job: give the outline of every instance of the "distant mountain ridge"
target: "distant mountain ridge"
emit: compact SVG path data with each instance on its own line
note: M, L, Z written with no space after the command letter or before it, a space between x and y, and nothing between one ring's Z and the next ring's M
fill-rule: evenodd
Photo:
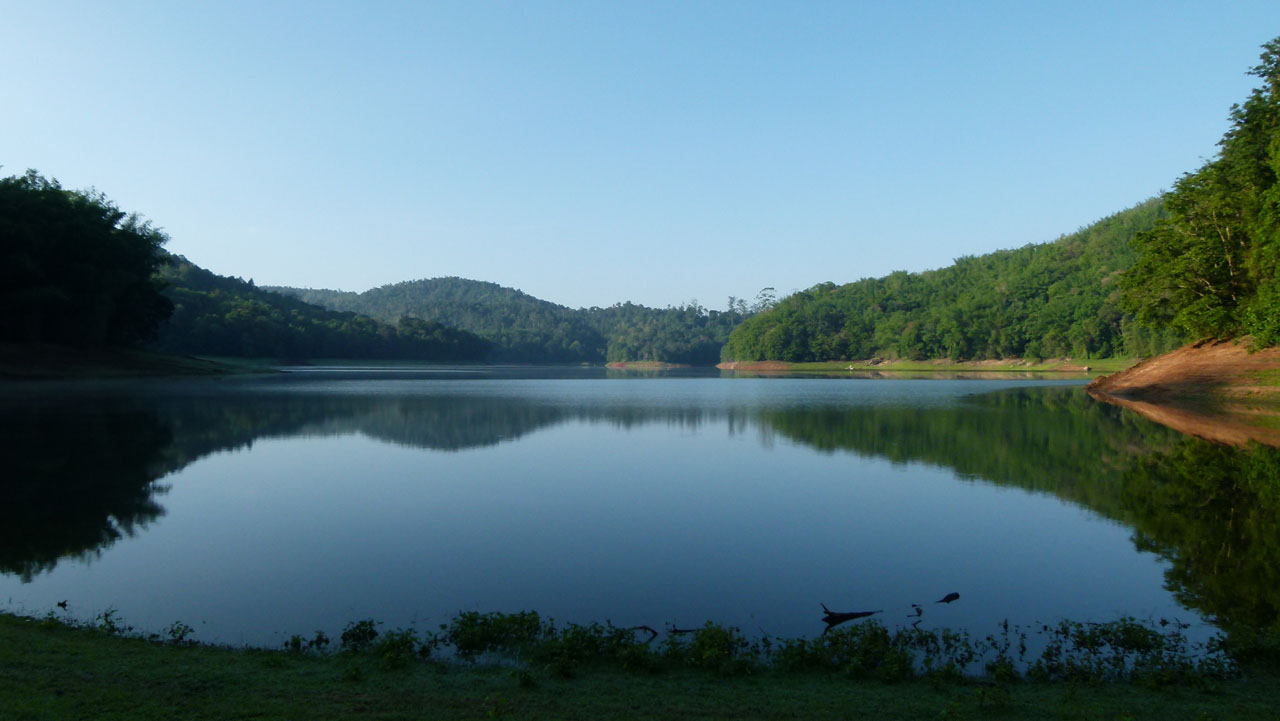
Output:
M384 286L360 293L318 289L306 289L272 286L267 289L334 310L360 313L385 322L393 322L405 316L443 323L478 334L494 343L493 360L541 363L566 363L601 362L605 361L607 344L603 336L576 311L491 282L448 277L407 281Z
M169 256L158 274L165 286L162 292L174 306L173 314L162 324L152 347L168 352L203 355L275 358L282 360L303 360L313 358L369 358L441 361L483 361L491 348L488 342L476 335L436 322L407 317L387 323L353 312L331 310L288 295L273 292L240 279L217 275L179 256Z
M495 283L450 277L406 281L360 292L278 287L268 289L337 311L358 312L390 323L406 315L462 328L493 342L492 360L523 362L661 361L711 365L721 361L814 361L866 359L875 357L976 359L1015 357L1094 357L1156 354L1182 343L1183 337L1171 329L1142 326L1123 310L1117 277L1134 263L1131 237L1150 228L1166 214L1159 199L1150 199L1054 241L957 259L952 266L919 273L897 272L881 278L867 278L842 285L825 282L776 302L762 301L751 308L733 298L727 312L709 311L696 304L660 310L628 303L602 308L571 309Z
M600 363L608 361L659 361L705 365L715 365L731 330L752 312L741 301L725 312L706 309L696 303L659 309L626 302L606 308L571 309L495 283L451 277L404 281L359 293L321 289L270 286L265 288L334 310L357 312L388 322L406 316L451 325L474 333L494 343L491 360L538 363Z

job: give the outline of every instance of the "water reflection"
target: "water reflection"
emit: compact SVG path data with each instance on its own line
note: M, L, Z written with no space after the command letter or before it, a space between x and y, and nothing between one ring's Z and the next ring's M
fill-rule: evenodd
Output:
M965 479L1053 495L1129 526L1137 549L1156 553L1167 561L1166 583L1183 605L1215 617L1226 628L1276 629L1280 603L1280 538L1274 532L1280 500L1280 450L1260 448L1236 450L1181 435L1122 409L1093 401L1077 387L1018 388L971 394L961 391L910 398L861 395L830 398L812 384L798 394L767 396L704 394L700 385L656 397L644 387L600 380L595 387L567 386L375 385L363 388L274 384L121 387L109 392L13 398L0 403L0 434L9 468L0 518L0 571L29 581L67 559L88 559L153 522L166 512L156 499L167 490L158 479L213 453L246 448L263 439L360 435L402 447L454 452L499 446L572 421L634 429L656 424L687 430L720 425L734 435L755 434L762 444L786 442L814 450L951 469Z
M1135 530L1134 542L1140 549L1154 551L1171 563L1166 583L1181 603L1211 615L1228 631L1262 631L1280 635L1280 513L1280 449L1256 445L1244 451L1186 436L1168 450L1135 459L1124 472L1120 502Z
M156 480L168 470L166 455L174 440L171 428L152 411L116 406L77 408L56 405L49 407L10 408L0 414L0 440L6 461L4 500L0 505L0 571L30 581L34 575L53 569L62 558L91 559L123 537L131 536L165 513L155 498L167 489Z

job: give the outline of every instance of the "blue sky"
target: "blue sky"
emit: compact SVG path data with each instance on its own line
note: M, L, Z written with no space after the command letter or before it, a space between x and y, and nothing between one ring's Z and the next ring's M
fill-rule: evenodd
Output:
M1280 2L672 2L39 2L0 0L0 174L35 168L73 188L97 187L125 209L140 212L172 235L168 248L215 272L275 284L359 290L418 277L459 276L497 282L575 308L630 300L660 307L695 299L714 309L771 285L782 295L814 284L947 266L958 256L1048 241L1156 194L1215 154L1231 105L1247 97L1261 44L1280 34Z

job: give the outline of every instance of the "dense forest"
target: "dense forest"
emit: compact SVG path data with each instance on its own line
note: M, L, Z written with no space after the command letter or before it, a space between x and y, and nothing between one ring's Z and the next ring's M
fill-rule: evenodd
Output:
M1169 192L1051 243L960 259L951 267L923 273L898 273L839 286L827 282L787 298L770 311L748 320L732 333L724 352L725 359L807 361L874 358L975 358L1152 355L1194 338L1251 335L1256 346L1280 343L1280 189L1275 181L1280 170L1280 51L1279 38L1265 45L1261 63L1250 72L1264 82L1243 104L1231 108L1231 126L1219 144L1220 153L1200 169L1181 178Z
M98 191L69 191L31 169L27 174L0 179L0 300L0 342L94 348L145 346L174 353L300 359L320 357L413 359L445 361L484 360L491 345L476 335L427 320L403 317L392 325L352 313L338 313L256 288L251 282L217 276L163 250L167 236L135 214L125 213Z
M731 298L727 312L709 310L694 301L681 306L658 309L624 302L605 308L571 309L492 283L449 277L402 282L359 293L319 289L269 288L335 310L359 312L384 321L409 316L444 323L476 333L494 344L493 361L543 363L594 363L620 361L658 361L707 365L715 364L732 328L755 310L742 301Z
M0 308L0 341L91 347L130 345L149 337L170 311L170 302L160 294L156 271L163 261L159 250L168 238L137 215L125 213L100 193L64 190L56 180L44 178L32 169L24 175L0 179Z
M626 303L573 310L497 284L454 278L408 281L359 293L298 288L259 288L238 279L217 276L161 251L168 237L136 215L126 214L98 192L69 191L33 171L0 181L0 304L0 341L90 347L137 345L157 335L154 348L182 353L298 359L328 357L567 363L646 360L709 365L721 360L950 359L1139 356L1157 354L1194 338L1251 335L1256 346L1280 344L1280 141L1280 43L1279 39L1268 43L1253 73L1263 84L1233 109L1217 157L1179 179L1172 190L1053 242L957 259L953 266L920 273L900 272L841 285L825 282L776 302L764 292L752 306L732 297L723 313L692 303L660 309Z
M446 361L471 361L484 360L491 344L476 335L432 321L402 316L393 326L356 313L331 311L288 296L257 288L252 282L220 276L198 267L180 256L171 256L158 275L165 282L164 295L172 301L173 313L160 327L153 346L160 350L177 353L301 360L311 358L371 358Z
M1139 259L1121 281L1126 293L1126 306L1146 323L1168 325L1196 337L1228 337L1251 333L1255 344L1265 346L1280 344L1280 187L1276 184L1280 168L1280 38L1265 44L1260 63L1249 72L1263 81L1244 103L1231 108L1231 126L1219 143L1219 154L1196 171L1183 176L1163 198L1169 215L1134 240Z
M1123 311L1117 277L1135 260L1130 241L1136 232L1152 228L1165 211L1158 200L1149 200L1056 241L973 257L963 257L947 268L920 273L897 272L882 278L867 278L841 286L826 282L785 298L770 310L745 321L731 336L723 354L727 360L817 361L834 359L903 358L947 358L961 360L977 358L1146 355L1169 349L1184 340L1182 334L1140 325Z

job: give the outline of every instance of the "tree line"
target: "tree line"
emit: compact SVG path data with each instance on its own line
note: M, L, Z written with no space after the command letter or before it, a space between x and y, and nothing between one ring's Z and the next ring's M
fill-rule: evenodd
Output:
M898 273L839 286L827 282L788 297L771 310L744 322L730 337L723 354L726 360L810 361L883 357L912 359L953 358L1148 356L1196 338L1251 336L1256 347L1280 344L1280 186L1280 37L1264 45L1260 64L1249 71L1263 83L1230 112L1231 124L1214 159L1178 180L1171 191L1055 242L957 260L953 266L923 273Z
M1263 82L1243 103L1231 107L1231 125L1220 141L1218 155L1196 171L1185 174L1163 198L1169 215L1133 239L1139 258L1122 280L1127 306L1142 322L1173 327L1192 337L1228 337L1251 333L1256 345L1267 346L1280 343L1280 284L1276 275L1280 264L1280 188L1276 182L1280 167L1280 37L1264 45L1260 64L1249 72Z
M339 313L256 288L251 282L216 275L162 249L169 237L136 214L123 212L101 192L64 189L59 182L33 171L0 179L0 334L0 341L21 344L47 344L79 348L146 347L175 353L255 357L294 360L319 357L471 361L485 360L491 343L475 335L434 321L406 317L389 324L353 313Z
M125 213L97 191L71 191L33 171L0 179L0 342L41 343L75 347L100 347L135 344L150 337L173 308L160 291L161 282L156 274L163 260L159 250L168 237L135 214Z
M715 365L733 327L762 307L731 297L726 311L709 310L695 300L675 307L654 308L627 302L603 308L568 308L498 284L452 277L405 281L358 293L323 289L270 287L275 291L335 310L357 312L384 320L408 316L446 323L477 334L494 344L490 359L503 362L546 363L597 363L619 361L659 361L700 365Z
M1149 355L1181 344L1183 335L1163 327L1138 323L1123 310L1118 277L1134 262L1130 240L1136 232L1151 228L1166 211L1154 198L1053 242L957 259L952 266L922 273L897 272L881 278L867 278L840 286L826 282L785 298L769 310L745 321L732 333L724 351L725 360L818 361L840 359L900 358L905 359L948 358L955 360L1016 357L1103 357L1121 354Z
M250 281L216 275L176 255L160 268L159 277L165 282L164 295L172 302L173 315L160 325L153 347L165 351L191 354L300 360L312 358L367 358L444 361L480 361L488 357L490 342L470 333L433 321L404 316L391 325L357 313L331 311L293 297L260 289Z
M900 272L841 285L825 282L776 302L763 294L753 306L731 297L727 311L708 310L696 302L660 309L628 303L573 310L496 284L453 278L410 281L356 293L317 289L259 288L238 279L222 278L161 252L167 236L136 215L123 212L97 191L69 191L34 171L0 180L0 341L93 347L138 344L157 336L156 347L175 352L289 358L364 357L554 363L654 360L707 365L721 359L807 361L884 357L912 359L1153 355L1195 338L1251 335L1257 346L1280 344L1280 186L1280 38L1267 43L1253 74L1263 83L1233 109L1217 157L1179 179L1171 191L1051 243L957 259L953 266L923 273Z

